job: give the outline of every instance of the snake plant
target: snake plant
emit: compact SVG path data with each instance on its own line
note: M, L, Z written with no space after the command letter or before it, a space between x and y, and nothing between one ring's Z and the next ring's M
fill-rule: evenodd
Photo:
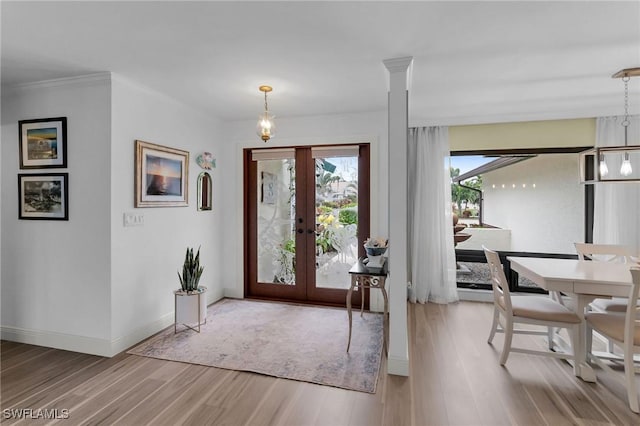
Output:
M194 256L193 248L187 248L185 259L182 270L182 276L178 270L178 275L181 285L182 291L189 292L197 291L199 281L203 271L204 267L200 266L200 247L198 250L196 255Z

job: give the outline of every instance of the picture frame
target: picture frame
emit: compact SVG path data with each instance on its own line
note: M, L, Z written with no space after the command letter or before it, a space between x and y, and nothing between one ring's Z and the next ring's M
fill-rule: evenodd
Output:
M24 120L19 121L19 147L20 169L67 168L67 121L66 117L58 117L56 118L51 118Z
M262 172L261 202L264 204L269 204L271 205L276 203L277 193L277 175L267 172Z
M36 174L18 174L19 214L19 219L32 220L60 220L69 221L69 215L68 173L38 173Z
M135 207L165 207L188 206L188 185L189 153L190 152L139 140L135 140L135 158L136 164L135 181Z

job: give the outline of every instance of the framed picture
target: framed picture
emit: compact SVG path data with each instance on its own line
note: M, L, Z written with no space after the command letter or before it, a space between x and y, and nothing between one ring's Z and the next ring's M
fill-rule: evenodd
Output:
M19 212L19 219L50 220L68 220L68 208L69 204L68 185L68 173L43 173L39 174L18 174Z
M135 142L136 156L136 181L135 190L136 194L135 207L156 207L179 206L188 206L188 178L189 152L138 140Z
M277 176L271 173L267 172L262 172L262 190L261 199L262 203L267 204L276 204L277 188Z
M19 121L19 143L20 165L20 169L47 168L63 168L67 167L67 132L66 117L61 117L57 118L52 118L28 120Z

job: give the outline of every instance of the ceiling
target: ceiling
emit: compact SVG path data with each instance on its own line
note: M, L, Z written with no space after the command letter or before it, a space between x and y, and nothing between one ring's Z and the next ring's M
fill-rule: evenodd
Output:
M619 115L623 113L623 82L610 76L620 69L640 66L640 1L610 2L486 2L211 2L19 2L1 1L1 80L3 86L110 71L159 91L224 120L256 119L264 99L257 86L267 83L275 88L269 96L269 108L279 117L287 117L379 111L386 109L388 76L381 60L407 56L413 56L409 105L411 125L481 123ZM640 111L640 78L631 79L631 112Z

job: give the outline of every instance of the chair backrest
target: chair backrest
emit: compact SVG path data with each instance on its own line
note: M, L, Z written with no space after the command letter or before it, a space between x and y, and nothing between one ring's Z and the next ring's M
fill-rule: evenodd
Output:
M627 310L625 316L624 343L629 342L634 342L635 338L635 331L636 327L640 327L640 306L638 306L638 297L640 289L640 266L632 266L630 269L633 284L630 290L629 299L629 303L627 303ZM634 347L634 343L630 344Z
M580 260L608 261L624 263L632 263L633 261L632 256L636 255L631 248L622 245L604 244L578 243L574 243L578 256Z
M498 253L483 246L484 253L490 270L492 289L495 303L498 303L499 299L502 297L507 310L509 313L512 309L510 293L507 280Z

